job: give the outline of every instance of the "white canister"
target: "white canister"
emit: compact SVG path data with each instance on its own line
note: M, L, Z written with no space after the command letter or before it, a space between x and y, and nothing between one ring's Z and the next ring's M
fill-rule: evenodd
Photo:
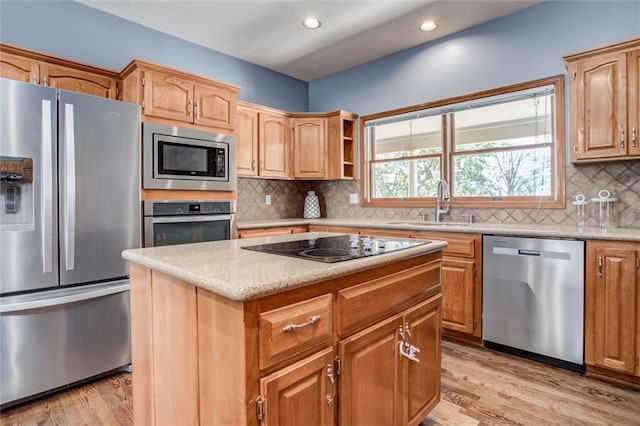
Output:
M315 193L315 191L309 191L305 199L303 217L307 219L316 219L321 217L319 201L318 197Z

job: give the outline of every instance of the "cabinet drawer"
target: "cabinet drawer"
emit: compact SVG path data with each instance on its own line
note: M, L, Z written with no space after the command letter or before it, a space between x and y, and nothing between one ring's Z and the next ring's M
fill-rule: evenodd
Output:
M374 322L416 303L430 294L432 289L440 284L440 260L414 267L407 270L389 275L338 291L336 310L338 334L343 336L363 328Z
M282 361L311 348L329 345L331 341L332 329L332 294L328 294L259 314L259 339L260 369L264 369L278 362Z
M471 257L471 258L475 257L475 247L476 235L471 235L443 233L412 232L411 237L413 238L430 240L435 239L445 241L448 243L448 247L443 251L443 255L448 256Z

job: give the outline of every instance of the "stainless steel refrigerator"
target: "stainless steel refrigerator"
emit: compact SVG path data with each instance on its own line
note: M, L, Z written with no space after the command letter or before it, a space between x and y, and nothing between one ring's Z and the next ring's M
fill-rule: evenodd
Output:
M140 111L137 105L0 78L0 399L4 407L34 396L130 364L129 270L120 255L123 249L140 247Z

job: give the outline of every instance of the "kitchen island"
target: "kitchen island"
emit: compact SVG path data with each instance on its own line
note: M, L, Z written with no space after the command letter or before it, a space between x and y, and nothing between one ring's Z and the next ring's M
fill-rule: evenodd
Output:
M333 236L330 232L302 234L128 250L122 256L130 262L131 290L134 423L139 424L295 425L419 424L440 399L441 252L447 243L435 241L384 254L334 263L325 263L247 250L241 246Z

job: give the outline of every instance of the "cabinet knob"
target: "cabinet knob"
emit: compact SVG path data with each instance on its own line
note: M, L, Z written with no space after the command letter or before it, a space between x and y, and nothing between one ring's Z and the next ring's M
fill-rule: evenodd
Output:
M632 130L632 146L633 148L637 148L637 132L635 126Z
M624 149L625 147L625 129L623 128L622 127L620 135L620 139L621 149Z

